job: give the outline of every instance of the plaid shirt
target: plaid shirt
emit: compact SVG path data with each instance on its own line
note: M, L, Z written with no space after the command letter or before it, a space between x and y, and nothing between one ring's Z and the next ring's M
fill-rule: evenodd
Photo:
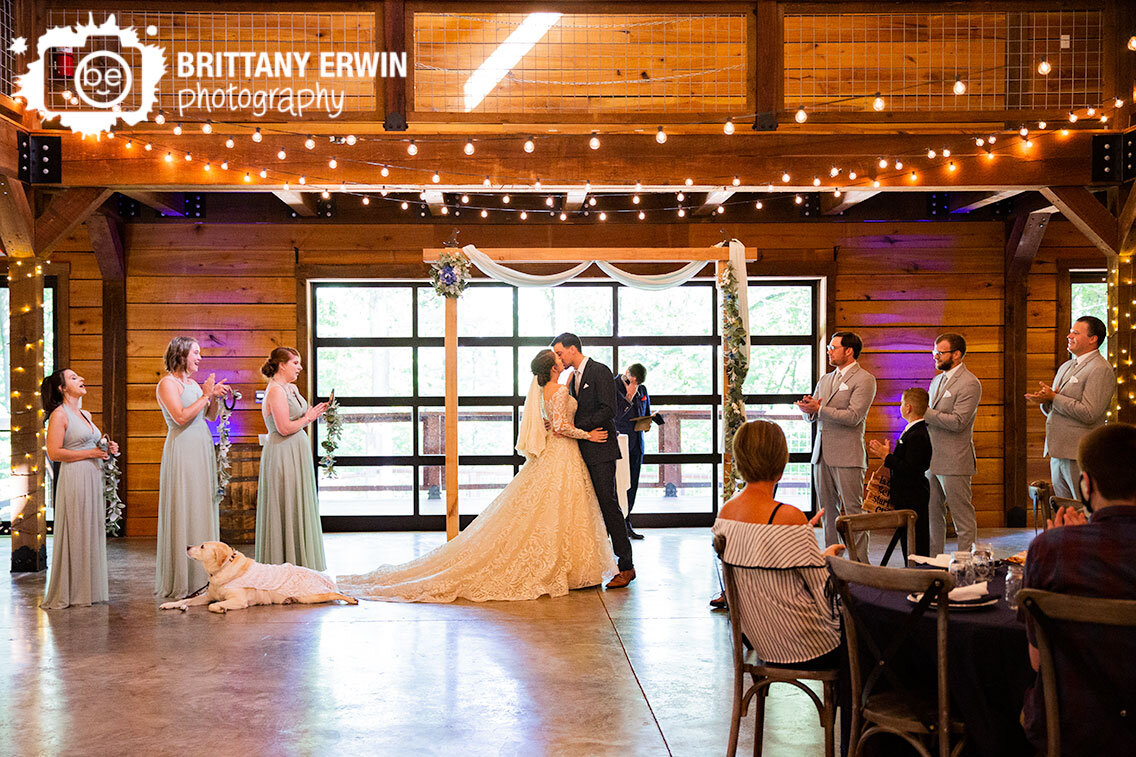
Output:
M1053 622L1058 627L1049 636L1057 672L1063 753L1112 755L1136 754L1136 633L1126 628ZM1040 534L1030 545L1024 575L1024 587L1081 596L1117 599L1136 599L1136 506L1111 506L1095 512L1087 525L1059 527ZM1026 733L1032 743L1044 752L1046 739L1043 688L1039 674L1032 689L1026 692L1023 714ZM1026 613L1027 632L1031 645L1037 646L1032 618Z

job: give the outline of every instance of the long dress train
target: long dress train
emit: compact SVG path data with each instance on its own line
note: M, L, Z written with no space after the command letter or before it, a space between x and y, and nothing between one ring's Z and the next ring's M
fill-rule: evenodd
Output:
M289 563L319 571L326 569L314 466L308 433L304 428L288 436L280 434L268 409L268 403L263 402L262 414L269 432L267 441L262 449L258 487L254 557L257 562L278 564ZM308 405L293 384L279 385L286 395L290 420L295 420L307 411Z
M562 596L572 589L596 585L616 569L595 493L576 440L588 435L572 426L577 404L565 385L558 390L549 409L556 434L549 437L541 455L529 459L510 483L474 521L454 539L427 554L402 565L384 566L366 574L338 576L339 591L362 598L445 603L460 598L474 601L535 599L543 595Z
M101 464L98 459L85 459L72 462L62 462L56 482L54 534L52 541L52 559L45 596L41 604L44 609L57 609L108 601L108 576L106 550L105 505ZM102 435L84 410L79 416L64 404L62 408L69 418L62 445L64 449L76 451L94 449Z

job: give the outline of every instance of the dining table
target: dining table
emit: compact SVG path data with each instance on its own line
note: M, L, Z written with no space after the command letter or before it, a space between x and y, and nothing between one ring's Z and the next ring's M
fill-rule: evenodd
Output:
M1003 599L1007 568L999 563L988 583L988 591L999 599L986 607L950 608L947 649L951 717L965 723L967 743L962 754L1001 757L1034 754L1019 720L1025 691L1034 684L1036 674L1029 661L1027 636L1023 616ZM882 645L915 607L905 594L854 584L849 587L864 629ZM906 645L895 655L893 668L902 678L934 691L936 679L936 614L933 606L920 617ZM887 734L871 738L865 745L865 754L905 754L912 747ZM843 744L847 744L850 717L851 691L841 686Z

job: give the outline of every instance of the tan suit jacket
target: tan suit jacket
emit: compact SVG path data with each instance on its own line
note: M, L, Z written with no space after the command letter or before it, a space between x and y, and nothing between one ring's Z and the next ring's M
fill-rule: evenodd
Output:
M966 475L973 476L976 472L976 456L973 440L973 428L982 392L981 381L963 364L946 380L946 373L939 373L930 384L930 406L924 417L932 444L931 473L941 475Z
M1115 373L1110 363L1098 352L1093 352L1078 366L1076 359L1069 359L1059 369L1051 386L1057 395L1052 402L1041 404L1041 411L1046 417L1046 443L1045 454L1054 458L1076 459L1080 441L1090 431L1104 424L1117 387Z
M821 377L812 395L822 403L817 413L805 416L807 420L818 424L818 432L815 439L811 461L815 464L823 460L829 467L848 467L865 469L868 465L864 439L866 417L876 394L876 378L857 364L851 367L843 380L837 380L836 369Z

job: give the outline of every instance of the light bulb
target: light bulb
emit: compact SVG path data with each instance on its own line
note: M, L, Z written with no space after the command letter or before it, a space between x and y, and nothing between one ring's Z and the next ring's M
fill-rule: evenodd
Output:
M821 182L820 181L819 177L815 176L814 175L813 183L812 181L814 187L819 186Z
M370 201L369 197L364 196L362 199L362 204L365 205L369 205Z
M961 78L956 77L953 87L953 91L955 95L961 95L965 94L967 90L967 86L965 82L961 80Z
M223 161L221 165L222 170L227 170L229 169L229 165L227 161Z
M418 147L413 139L411 139L408 144L407 149L407 153L412 156L417 155L418 151Z
M687 211L683 208L679 208L677 212L678 217L685 217Z
M638 194L632 196L632 203L638 205L640 202L640 198Z
M903 168L903 164L901 160L896 160L894 164L894 168L897 170L901 170Z
M554 205L554 199L551 197L547 197L545 201L546 206L551 207Z
M155 123L159 125L163 125L165 123L166 119L163 113L160 111L155 117Z
M466 155L473 155L475 151L475 147L471 139L467 139L463 150Z
M352 146L356 144L357 140L356 135L350 134L346 137L345 141L347 145Z
M203 166L203 170L207 172L211 170L211 166L210 162L207 161Z
M644 220L646 216L644 211L639 211L638 216L638 220Z
M1039 130L1043 130L1047 128L1047 124L1046 121L1039 121L1038 124L1038 128Z
M440 181L440 175L436 172L434 172L431 177L431 181L434 183L439 183Z
M262 141L263 137L260 127L256 127L254 132L251 137L254 142L259 143Z
M520 214L520 219L522 220L526 220L528 216L527 212L523 210Z
M380 169L380 175L385 178L389 176L390 172L388 167L384 166Z
M128 139L128 140L125 145L126 149L132 149L133 147L133 141Z
M803 123L807 121L808 115L806 111L803 107L799 107L796 112L794 118L797 123Z
M873 181L873 187L878 189L881 185L880 181L877 179Z
M245 182L249 182L251 181L251 177L250 173L246 171L243 178Z
M642 190L642 185L640 181L636 181L635 186L635 191L638 192Z
M755 209L760 210L763 208L763 203L760 201L756 201L755 204Z
M1127 44L1127 48L1131 51L1136 51L1136 35L1129 38Z
M834 166L834 167L830 168L829 176L834 178L839 175L840 169Z
M659 126L655 137L657 144L664 144L667 140L667 136L662 126Z
M599 220L602 221L606 221L607 217L606 213L604 212L600 212L599 216Z
M927 154L927 159L933 159L937 156L937 152L933 149L928 149ZM981 140L978 140L978 143L981 144Z
M600 145L600 141L598 137L594 133L589 140L588 144L591 149L595 150L599 149Z
M951 155L951 150L948 148L943 148L941 152L942 156L948 159ZM993 138L989 141L993 142Z
M192 160L192 154L187 152L184 156L184 160L187 162L191 162Z
M1101 124L1107 123L1108 119L1108 117L1106 114L1102 114L1099 120Z
M482 183L484 187L488 187L491 185L490 178L487 176L485 176Z
M789 182L791 178L789 173L786 172L782 174L781 179L783 183L787 183Z
M732 135L735 131L735 126L731 118L727 118L727 119L723 127L723 130L726 135Z
M151 142L147 142L144 148L147 151L152 151L153 147L152 143Z
M567 214L563 212L562 211L559 215L559 220L563 221L567 220Z
M692 186L693 182L692 178L686 178L685 181L685 185L688 186Z
M874 110L878 112L884 110L886 104L884 99L878 92L873 101L872 106Z
M483 208L480 212L480 216L483 218L487 218L488 214L487 210Z
M277 158L280 160L285 160L287 156L285 150L281 149L280 149L277 154Z
M1092 117L1094 116L1096 112L1094 107L1091 106L1087 108L1086 112L1086 116L1088 117Z
M917 180L917 175L915 171L911 171L909 175L910 180L913 181Z
M841 192L839 188L835 188L833 192L833 196L837 198L841 197Z
M724 206L719 205L716 210L717 214L722 214L726 211L725 210Z
M539 191L542 187L542 183L539 178L535 180L534 185L534 189L538 190Z
M213 129L211 121L207 120L207 121L203 123L201 129L204 134L211 134Z
M1027 139L1024 143L1024 148L1029 149L1033 147L1033 143L1032 140Z
M948 170L952 172L954 172L957 168L954 162L952 161L951 161L948 166Z
M1023 124L1018 130L1021 137L1028 137L1029 129Z
M535 143L531 137L526 139L523 145L524 152L528 153L532 153L535 149Z
M1124 107L1124 100L1118 97L1114 100L1114 107L1118 109Z
M259 175L262 179L267 178L267 172L264 168L259 171Z
M167 163L172 162L173 159L172 152L167 152L164 159Z
M466 204L468 204L470 199L468 195L464 194L460 197L460 199L461 203Z
M301 175L298 180L298 184L305 185L306 183L306 177L305 175Z
M685 197L684 193L680 192L678 192L676 196L676 198L678 202L683 202L685 198Z
M333 169L337 168L337 162L336 158L332 157L333 158L329 159L328 164L329 168Z
M1070 123L1075 123L1078 119L1077 115L1073 111L1069 111L1068 115L1068 119Z
M313 135L308 135L304 143L305 148L310 150L315 148L315 140Z
M858 175L855 171L851 171L848 176L849 180L853 181L856 180Z
M229 149L232 149L235 145L235 141L231 138L227 138L225 142L225 147Z
M1037 69L1038 73L1042 75L1048 75L1052 69L1051 65L1047 59L1043 58L1038 64Z
M182 133L182 127L180 123L176 124L173 130L174 135L180 136Z
M733 186L739 186L741 182L739 177L736 174L733 178L732 183Z
M409 206L408 207L408 202L404 201L400 204L401 211L402 210L407 210Z
M502 196L502 203L505 204L509 204L511 199L509 195L507 194Z
M886 169L889 165L886 158L880 158L878 162L878 166L882 169Z
M803 198L801 195L797 194L796 196L795 194L795 203L799 205L803 203Z

